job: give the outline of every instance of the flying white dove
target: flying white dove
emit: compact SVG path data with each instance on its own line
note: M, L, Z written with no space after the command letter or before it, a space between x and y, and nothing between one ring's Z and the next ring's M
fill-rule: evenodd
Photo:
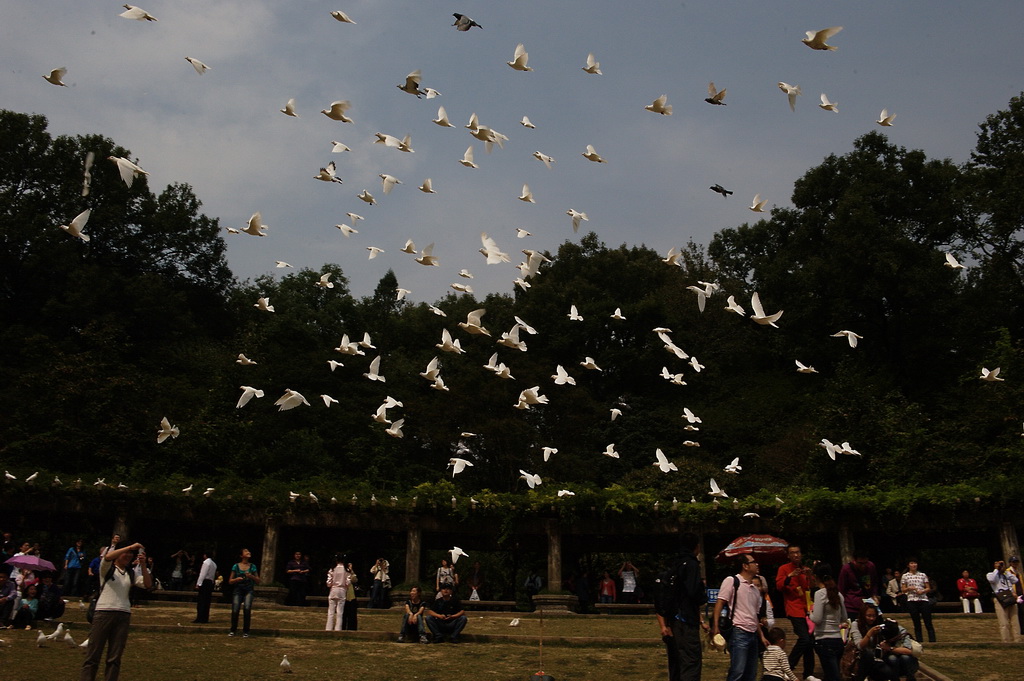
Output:
M798 373L803 373L807 374L812 373L818 373L814 367L809 365L805 365L798 360L794 360L796 365L796 369Z
M313 178L321 181L342 184L343 182L340 178L336 176L336 165L334 161L328 163L326 167L321 167L318 174Z
M458 546L453 546L453 548L449 551L451 555L452 559L453 566L458 560L461 556L469 557L469 554L465 552Z
M857 348L858 340L864 337L852 331L846 330L842 330L832 335L832 337L846 337L851 348Z
M662 115L671 116L673 108L672 105L667 105L667 95L663 94L652 102L652 104L644 106L644 109Z
M385 429L385 433L392 437L402 439L404 436L402 429L405 419L403 418L401 419L397 419L389 428Z
M525 389L520 393L517 404L517 408L529 408L529 405L540 404L547 404L549 399L545 396L539 393L539 386L533 386L533 387Z
M54 69L47 75L41 76L49 83L59 86L68 87L62 81L63 76L67 73L67 67L60 67L55 69Z
M553 447L544 446L542 449L543 459L546 463L552 454L556 454L558 451L558 449Z
M682 418L686 418L689 424L702 423L702 419L694 414L687 406L683 411Z
M739 463L739 457L737 457L732 460L733 461L724 467L724 471L731 474L738 474L742 471L742 467Z
M520 479L525 480L530 489L534 489L538 485L543 484L540 476L536 474L532 474L520 469Z
M524 127L530 129L534 129L537 127L530 121L529 117L524 115L519 123Z
M401 184L401 181L394 177L388 174L378 174L382 182L382 190L385 195L389 195L396 184Z
M445 352L448 352L456 354L463 354L464 352L458 339L453 340L450 332L446 329L442 329L442 335L441 342L434 346ZM437 377L432 377L427 380L433 380Z
M294 98L290 98L286 103L284 108L280 109L279 111L284 114L293 117L299 117L295 110L296 102Z
M384 252L384 249L378 247L372 246L367 246L366 249L369 253L368 258L370 260L375 259L380 254Z
M459 163L466 167L473 168L478 168L478 165L474 161L474 154L473 147L474 146L470 145L465 152L463 156L459 161Z
M806 37L800 40L806 45L813 50L832 51L838 49L834 46L826 43L828 39L842 30L843 26L836 26L816 31L806 31Z
M735 296L730 295L727 300L727 305L724 309L732 311L741 316L745 316L746 314L745 309L735 301Z
M986 368L982 368L981 371L980 380L991 382L995 382L1004 381L1005 379L999 377L1000 367L997 367L990 371Z
M328 272L320 276L319 280L315 284L316 286L321 288L332 289L334 288L334 284L330 280L333 273Z
M616 444L612 443L607 445L605 450L601 453L606 456L617 459L621 457L615 449L615 445Z
M380 375L379 370L381 357L379 354L370 364L367 372L363 374L364 377L374 381L385 382L386 378Z
M713 81L708 84L708 96L704 101L710 104L725 106L726 104L724 100L728 89L724 88L720 90L717 89Z
M453 479L458 474L464 471L467 466L472 467L473 463L465 459L454 457L449 459L448 467L452 468L453 472Z
M135 178L140 175L148 175L149 173L131 161L121 157L109 156L108 159L116 164L120 175L126 186L130 188L133 184Z
M838 102L834 102L830 101L825 93L821 93L820 97L821 103L818 105L821 109L832 112L837 113L839 112L838 107Z
M952 269L965 269L965 266L960 263L954 256L952 253L947 252L945 255L945 260L944 265Z
M580 68L587 73L597 75L603 75L600 69L600 63L595 58L593 53L588 53L586 60L586 66Z
M729 498L725 491L721 489L713 478L710 478L710 490L708 494L714 497L723 498Z
M300 405L311 406L301 393L291 389L286 389L283 395L275 402L275 406L279 406L279 411L284 411L292 409Z
M556 374L550 376L556 385L562 385L567 384L572 385L576 385L576 380L568 374L562 365L556 365Z
M177 426L170 424L169 420L165 417L162 417L160 424L160 428L157 437L157 443L162 443L170 437L173 438L177 438L179 434L179 430Z
M826 451L830 458L834 461L836 460L836 454L841 451L840 447L832 443L827 439L823 438L819 443Z
M334 11L330 11L330 15L338 21L343 23L356 24L345 12L338 10Z
M575 496L575 493L567 489L557 491L557 497Z
M75 217L68 225L59 225L60 228L72 236L76 237L85 242L90 241L90 236L81 232L87 223L91 214L91 209L86 209Z
M189 483L191 484L187 487L182 489L181 492L185 494L185 495L189 495L194 487L194 483Z
M550 156L539 151L536 151L531 155L535 158L543 162L548 169L551 169L553 164L556 162L554 158Z
M591 370L602 371L602 369L598 366L593 358L588 355L584 360L578 363L586 369Z
M209 487L204 491L203 496L206 497L211 497L215 491L215 488L211 487Z
M666 473L679 470L676 465L668 460L666 456L660 448L657 448L655 453L656 455L656 461L651 465L658 466L661 471L662 472Z
M479 252L485 256L487 264L498 264L504 262L510 262L509 255L501 250L494 239L488 236L486 232L481 232L481 239L482 247Z
M482 308L468 312L466 322L459 322L458 326L470 334L479 335L484 335L491 336L490 332L482 325L482 318L486 312L486 308Z
M767 200L762 200L760 195L758 192L753 199L751 205L747 208L754 212L759 212L757 213L765 212L763 207L767 204Z
M123 5L126 11L119 14L123 18L141 21L147 21L154 22L158 21L157 19L143 9L127 4Z
M786 93L787 95L791 111L795 111L796 97L802 94L800 87L791 85L780 81L778 84L779 89Z
M875 122L879 125L885 127L891 127L896 116L896 114L889 114L887 109L883 109L880 114L878 120Z
M436 124L442 127L455 127L450 121L444 106L440 106L438 109L437 118L431 120Z
M531 203L535 203L534 199L533 194L528 185L524 183L522 189L521 193L518 198L520 201Z
M268 312L275 312L274 306L270 304L270 300L269 297L260 297L257 301L253 306L260 310Z
M345 115L347 111L351 108L351 103L347 100L333 101L328 109L321 110L321 113L333 120L345 123L351 123L354 121ZM289 100L290 105L294 100Z
M771 315L766 315L760 301L758 292L754 292L751 298L751 306L754 313L749 317L755 322L762 325L769 325L778 329L776 322L782 315L783 311L781 310Z
M432 186L432 180L428 176L418 188L421 192L431 194L436 193Z
M588 144L586 147L586 151L581 154L588 160L597 163L607 163L607 160L600 156L596 151L593 145Z
M577 211L574 209L570 209L565 213L570 216L572 220L572 224L574 233L578 232L581 221L590 221L586 214L587 213Z
M321 394L320 396L324 403L325 407L329 408L333 404L338 404L339 402L338 400L327 394Z
M236 405L236 408L243 408L253 397L260 398L264 397L264 392L265 391L248 386L240 386L240 389L243 391Z
M527 65L528 61L528 53L526 52L523 44L519 43L515 49L513 59L512 61L506 62L512 69L520 71L533 71L533 69Z
M205 72L211 68L200 60L190 57L186 56L184 60L188 61L199 75L203 75Z
M452 13L456 20L452 25L455 27L457 31L464 32L469 31L473 26L483 28L483 27L468 16L458 13Z
M404 83L399 84L397 87L404 92L414 95L419 99L425 93L420 87L422 76L420 69L417 69L407 75Z

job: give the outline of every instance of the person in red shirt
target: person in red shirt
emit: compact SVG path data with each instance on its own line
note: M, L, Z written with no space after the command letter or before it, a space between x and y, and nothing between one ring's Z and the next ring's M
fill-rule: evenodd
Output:
M957 580L957 586L963 606L963 613L971 613L971 601L973 601L975 608L975 612L981 613L982 611L980 596L976 580L971 578L969 570L964 569L961 578Z
M782 594L786 615L792 626L797 639L789 654L789 663L791 668L795 669L799 661L803 658L803 677L812 676L814 669L814 645L813 638L809 631L807 621L811 568L803 566L801 547L797 545L788 545L787 550L788 562L779 568L776 579L776 589Z

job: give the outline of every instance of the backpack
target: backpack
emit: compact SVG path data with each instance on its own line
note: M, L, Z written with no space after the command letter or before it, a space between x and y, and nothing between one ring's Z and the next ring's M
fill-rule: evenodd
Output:
M686 558L676 562L670 567L659 573L655 580L655 591L654 598L655 610L665 618L670 618L694 606L699 606L706 603L706 590L700 589L693 599L688 600L678 577L687 561L692 558Z

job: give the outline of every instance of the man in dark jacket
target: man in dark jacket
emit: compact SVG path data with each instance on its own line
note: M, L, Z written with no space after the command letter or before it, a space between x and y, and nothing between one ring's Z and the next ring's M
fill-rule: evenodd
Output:
M693 533L684 533L680 541L681 555L671 568L660 576L656 595L655 610L663 640L666 646L670 681L700 681L702 668L701 629L707 630L708 626L701 614L701 607L707 602L706 589L701 576L700 562L696 555L699 542L698 536Z

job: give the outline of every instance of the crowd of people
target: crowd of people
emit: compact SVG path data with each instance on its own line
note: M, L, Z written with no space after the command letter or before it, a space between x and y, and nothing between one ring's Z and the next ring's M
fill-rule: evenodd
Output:
M852 678L861 681L915 681L926 632L929 643L937 640L931 614L936 585L920 568L917 558L908 559L906 571L886 570L881 580L873 562L861 551L837 571L823 562L805 563L800 545L787 546L785 563L775 572L775 593L781 597L781 609L775 611L758 556L749 553L737 557L737 573L726 577L717 590L709 590L701 580L697 535L687 534L682 537L680 558L658 577L659 588L655 601L658 624L667 650L670 681L700 681L702 665L702 632L713 645L729 652L730 662L727 681L754 681L761 668L763 681L836 681ZM1021 641L1020 605L1024 600L1024 584L1017 555L1006 561L996 561L987 575L1002 641ZM965 569L956 584L965 613L982 611L978 584ZM912 618L914 634L884 614L902 610ZM792 645L788 647L786 631L775 625L775 616L784 614L792 627ZM711 601L715 604L710 618L705 616Z

